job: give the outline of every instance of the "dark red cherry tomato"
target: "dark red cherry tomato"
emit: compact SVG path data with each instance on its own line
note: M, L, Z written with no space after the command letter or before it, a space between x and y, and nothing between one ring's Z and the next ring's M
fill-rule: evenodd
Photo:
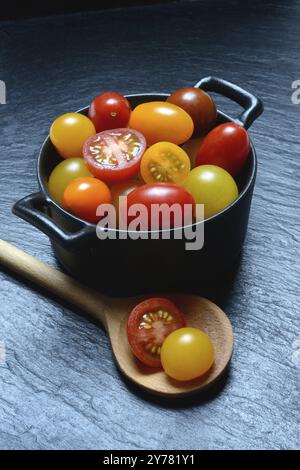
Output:
M184 214L187 209L184 205L190 205L191 213L194 211L195 203L193 197L185 188L169 183L158 183L154 184L146 184L132 191L127 197L128 222L130 222L140 215L135 216L130 213L130 208L136 204L142 204L146 209L147 220L146 223L147 225L146 230L155 230L172 227L180 227L185 223ZM162 205L163 203L168 211L174 204L177 204L178 212L169 211L170 215L166 213L160 212L156 221L151 217L153 206ZM121 216L123 219L124 209L121 204ZM190 219L187 223L191 223ZM187 216L190 213L186 212Z
M134 355L143 363L151 367L161 367L160 354L161 347L166 337L175 330L186 326L186 320L184 315L179 310L170 300L163 298L151 298L139 303L131 312L128 318L127 327L127 334L130 347Z
M167 101L180 107L188 113L192 119L194 124L194 135L201 135L205 134L212 129L215 124L217 115L216 107L213 100L207 93L200 89L192 87L186 87L173 92L167 99Z
M101 132L89 138L85 143L83 149L83 153L84 159L88 168L93 175L99 179L108 182L114 183L126 180L132 177L138 173L140 166L140 161L146 147L146 141L142 134L132 129L126 128L120 128Z
M210 132L204 139L198 151L196 158L196 165L211 164L221 167L234 176L239 172L245 163L249 154L250 148L250 140L247 131L239 125L235 123L226 123L218 126Z
M97 132L100 132L105 130L126 127L129 121L131 110L130 104L126 98L118 93L114 92L106 92L96 97L92 102L89 109L89 117L93 122Z

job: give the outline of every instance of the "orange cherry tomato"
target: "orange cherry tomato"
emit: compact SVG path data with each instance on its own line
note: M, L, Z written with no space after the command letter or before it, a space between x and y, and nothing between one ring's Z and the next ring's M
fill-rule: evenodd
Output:
M140 170L143 180L147 183L168 182L181 185L188 175L191 168L190 160L186 152L182 148L175 144L168 142L160 142L153 145L146 150L142 158Z
M143 134L146 139L148 146L161 141L167 141L179 145L185 142L192 136L194 129L193 119L181 108L173 104L162 101L157 101L155 102L149 102L138 105L132 112L129 123L129 127L138 131Z
M82 157L82 151L83 145L88 138L96 133L95 126L89 118L79 113L68 113L63 115L62 115L55 120L51 126L50 131L50 139L60 155L64 158L71 158Z
M107 185L98 179L90 177L80 177L82 178L77 178L69 183L64 192L64 207L69 210L78 217L84 220L94 223L100 220L101 217L97 216L96 212L99 205L105 203L111 203L111 192Z

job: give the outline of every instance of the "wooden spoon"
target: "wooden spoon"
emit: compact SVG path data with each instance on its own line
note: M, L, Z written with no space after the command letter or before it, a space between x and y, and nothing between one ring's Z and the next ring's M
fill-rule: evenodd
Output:
M212 338L216 351L216 359L210 371L200 378L186 382L178 382L169 378L162 370L152 369L142 365L132 354L127 341L126 324L128 315L135 305L149 296L143 296L119 299L105 297L81 284L70 277L38 260L4 241L0 240L0 263L11 270L80 308L103 325L109 336L116 362L123 373L131 380L142 388L152 393L164 396L181 396L202 390L214 382L224 371L230 361L233 349L233 334L230 322L224 312L212 302L199 296L183 294L168 294L164 296L172 300L186 316L188 325L202 329Z

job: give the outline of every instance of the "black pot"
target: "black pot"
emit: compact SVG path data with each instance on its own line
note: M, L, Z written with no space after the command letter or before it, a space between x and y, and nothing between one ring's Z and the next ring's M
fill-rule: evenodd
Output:
M253 190L256 176L257 160L253 144L246 165L237 181L240 193L238 198L229 207L204 222L204 247L197 251L189 251L185 249L186 239L162 239L161 234L158 239L119 239L119 231L114 231L117 239L99 240L96 235L95 225L84 221L72 215L57 205L50 196L47 189L47 181L52 170L61 160L48 136L40 151L37 168L40 191L24 198L14 205L13 212L33 225L49 236L55 253L62 266L72 275L95 287L100 291L113 295L123 295L163 289L183 289L191 283L206 281L229 271L240 254L246 233ZM243 107L245 111L235 120L218 110L218 123L233 121L247 128L263 111L262 101L232 83L213 77L201 79L195 86L207 91L216 92L235 101ZM136 94L127 96L133 108L143 102L166 99L168 94ZM88 107L78 111L87 115Z

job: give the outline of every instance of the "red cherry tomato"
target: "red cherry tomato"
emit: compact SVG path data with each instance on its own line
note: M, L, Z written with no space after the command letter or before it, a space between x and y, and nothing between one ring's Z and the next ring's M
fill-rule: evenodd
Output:
M88 168L93 175L103 181L113 183L123 181L132 177L138 173L140 166L140 161L146 147L146 141L142 134L132 129L126 128L120 128L101 132L89 138L85 143L83 149L84 159Z
M146 208L148 217L147 222L148 226L148 230L157 230L162 228L175 227L181 227L184 223L184 213L186 210L185 205L191 206L191 212L193 212L195 204L193 196L184 188L170 183L157 183L155 184L146 184L132 191L127 197L127 209L129 213L131 207L136 204L141 204ZM151 220L151 210L153 205L162 205L163 203L168 210L169 208L176 203L179 207L179 212L175 216L175 212L170 211L170 220L161 212L156 220ZM129 214L128 219L128 223L135 219L135 216ZM123 210L121 207L121 214L123 214Z
M98 133L105 130L126 127L129 121L131 110L130 104L126 98L118 93L114 92L106 92L96 97L92 102L89 109L89 116L93 123Z
M161 367L160 355L161 347L166 337L175 330L186 326L186 320L184 315L179 310L170 300L163 298L151 298L139 303L131 312L128 318L127 327L127 332L129 344L134 355L144 364L153 367Z
M226 123L218 126L207 134L202 143L198 151L196 158L196 165L210 164L221 167L234 176L241 170L247 159L250 149L250 140L247 131L239 125L235 123Z

